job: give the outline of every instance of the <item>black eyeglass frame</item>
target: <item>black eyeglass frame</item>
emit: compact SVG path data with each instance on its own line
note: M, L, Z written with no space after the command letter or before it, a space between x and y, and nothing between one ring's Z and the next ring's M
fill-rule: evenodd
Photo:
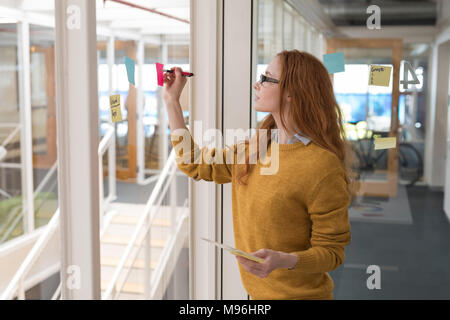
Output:
M279 83L279 80L265 76L266 75L262 74L261 73L259 83L261 84L265 82Z

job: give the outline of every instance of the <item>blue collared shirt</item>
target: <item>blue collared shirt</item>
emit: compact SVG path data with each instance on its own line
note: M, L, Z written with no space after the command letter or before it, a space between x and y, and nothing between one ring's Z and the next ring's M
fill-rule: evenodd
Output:
M308 145L311 141L310 139L305 136L300 133L302 132L297 132L299 133L294 134L293 138L292 138L286 143L288 144L292 144L299 140L300 141L302 141L304 145ZM276 139L277 144L278 142L278 135L276 135L275 137Z

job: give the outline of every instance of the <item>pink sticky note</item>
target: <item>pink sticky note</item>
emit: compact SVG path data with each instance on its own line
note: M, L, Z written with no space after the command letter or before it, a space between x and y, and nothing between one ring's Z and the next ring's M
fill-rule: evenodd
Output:
M163 70L164 64L156 63L157 79L158 86L164 86L163 75Z

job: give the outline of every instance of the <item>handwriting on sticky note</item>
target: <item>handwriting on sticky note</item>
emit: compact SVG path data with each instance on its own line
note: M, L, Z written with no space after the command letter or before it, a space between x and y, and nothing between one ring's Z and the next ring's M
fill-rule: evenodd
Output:
M388 137L386 138L375 138L375 150L386 149L395 148L396 146L396 137Z
M117 122L122 121L121 111L120 104L120 95L114 95L110 96L110 102L111 118L113 122Z
M114 95L110 96L110 106L113 107L120 105L120 95Z
M383 86L388 87L390 83L391 73L391 71L392 67L382 66L371 65L370 68L369 81L369 85L376 86Z

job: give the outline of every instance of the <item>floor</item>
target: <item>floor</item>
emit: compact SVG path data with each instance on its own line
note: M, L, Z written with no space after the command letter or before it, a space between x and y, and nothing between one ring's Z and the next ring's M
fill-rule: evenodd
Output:
M130 203L137 204L146 204L157 181L155 181L147 185L142 186L135 183L128 183L116 180L116 188L117 198L116 202ZM188 187L188 182L189 178L184 175L177 175L177 205L182 206L187 197ZM170 204L170 188L168 188L167 193L162 202L162 205L166 205ZM108 180L106 177L104 180L104 191L105 197L109 194L108 187Z
M346 258L344 264L329 273L334 281L334 300L346 300L353 299L362 300L435 299L439 300L450 299L450 223L443 210L443 192L432 191L427 187L404 188L406 192L399 192L400 197L406 197L409 205L407 209L401 206L405 199L399 199L399 203L384 203L380 199L362 198L360 204L374 204L382 208L385 215L378 222L374 216L369 216L364 222L364 215L350 216L352 242L346 249ZM118 183L118 190L120 201L126 202L145 203L153 186L141 187L131 184ZM368 265L375 265L380 267L380 288L368 289L367 283L369 278L373 278L372 272L366 273ZM33 288L40 291L40 298L49 299L54 290L43 290L48 293L43 294L42 288ZM400 211L404 211L400 214L389 215L384 209L395 207ZM187 188L187 180L179 176L180 188ZM39 299L34 291L30 290L26 295L31 299ZM180 205L186 195L179 192L177 196ZM166 300L176 297L172 291L165 295ZM182 295L177 298L185 299L187 294L184 290ZM184 282L186 267L184 272L180 273ZM411 215L411 219L405 220L405 215ZM188 263L187 254L182 263ZM55 279L52 287L60 281ZM175 284L171 280L171 287Z
M427 187L407 187L406 192L412 217L412 223L408 224L367 221L355 221L350 218L352 242L346 249L346 258L345 263L335 270L329 273L335 283L334 296L336 300L355 299L369 300L386 299L450 299L450 223L443 210L443 192L432 191ZM367 283L369 277L373 279L373 271L366 273L368 265L376 265L380 267L380 288L368 289Z

